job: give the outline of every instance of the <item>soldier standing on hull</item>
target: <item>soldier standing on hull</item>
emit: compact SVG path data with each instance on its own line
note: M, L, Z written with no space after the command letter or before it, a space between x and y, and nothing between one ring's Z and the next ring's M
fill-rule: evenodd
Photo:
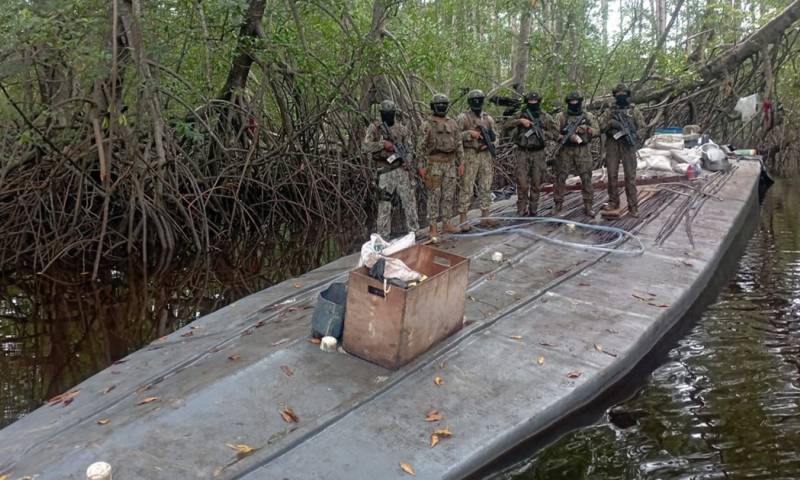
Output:
M517 183L517 213L521 216L537 216L540 187L546 169L545 148L547 140L555 140L557 135L557 129L551 116L541 110L541 96L536 92L529 92L524 97L525 102L522 110L518 116L507 123L504 129L509 130L513 128L511 139L517 147L515 153L515 171Z
M392 199L394 194L398 195L401 201L406 223L406 230L410 232L415 231L419 228L418 223L417 207L411 155L410 133L406 127L396 120L396 107L393 101L383 100L379 107L381 120L373 122L368 128L361 149L372 157L378 178L379 200L377 222L377 233L388 240L391 230Z
M488 217L491 203L490 191L493 178L493 152L497 139L494 128L494 120L489 114L483 111L485 95L481 90L472 90L467 94L468 110L459 115L457 120L461 133L463 143L465 172L461 187L459 207L460 223L465 226L461 230L468 230L469 226L465 224L476 181L478 186L478 196L482 217ZM491 221L484 221L483 226L492 226L496 223Z
M637 166L636 151L640 140L644 134L645 124L643 116L639 110L629 102L631 91L625 84L618 84L612 92L615 99L615 105L600 116L600 128L606 135L606 162L608 170L608 194L609 198L608 209L615 210L619 208L619 189L617 183L620 162L623 168L625 189L628 205L628 211L631 216L638 217L638 197L636 185L636 170Z
M599 134L597 121L591 113L582 111L582 97L575 91L566 96L567 110L558 114L556 122L560 133L559 140L561 144L556 159L556 170L557 174L554 196L554 214L559 214L563 206L566 187L566 181L569 174L576 174L580 177L583 202L585 215L593 216L593 201L592 168L593 164L590 148L590 140Z
M435 94L430 104L433 113L422 126L420 145L422 154L419 172L428 190L427 216L430 226L430 236L435 242L438 235L438 222L443 222L442 230L447 233L454 233L461 230L450 223L457 189L458 177L464 176L464 150L461 138L461 132L456 121L446 116L449 105L449 98L443 94Z

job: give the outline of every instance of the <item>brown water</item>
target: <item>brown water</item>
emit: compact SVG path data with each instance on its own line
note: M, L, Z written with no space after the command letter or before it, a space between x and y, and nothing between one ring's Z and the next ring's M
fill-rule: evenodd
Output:
M740 262L737 274L693 328L670 352L666 362L652 373L647 382L633 397L608 410L600 423L571 432L507 471L493 477L509 480L698 479L800 479L800 181L783 181L773 186L763 207L760 226Z

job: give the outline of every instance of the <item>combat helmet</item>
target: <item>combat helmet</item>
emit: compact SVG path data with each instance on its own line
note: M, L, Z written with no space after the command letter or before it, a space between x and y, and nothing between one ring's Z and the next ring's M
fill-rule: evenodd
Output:
M396 112L397 108L396 109L396 105L393 101L389 100L384 100L380 103L379 107L379 111L384 112Z
M468 100L479 99L484 99L485 95L483 91L479 89L473 89L468 93L467 98Z
M618 83L612 90L612 95L615 96L619 93L624 92L626 96L630 97L631 95L631 90L628 86L623 83Z
M446 94L440 93L434 94L430 103L431 110L436 114L442 115L445 114L449 106L449 99Z
M583 98L577 91L573 91L568 94L565 99L565 102L568 103L572 101L582 102Z
M537 100L535 101L541 102L541 96L538 92L534 91L530 91L526 93L525 92L524 98L523 96L525 102L528 102L532 100Z

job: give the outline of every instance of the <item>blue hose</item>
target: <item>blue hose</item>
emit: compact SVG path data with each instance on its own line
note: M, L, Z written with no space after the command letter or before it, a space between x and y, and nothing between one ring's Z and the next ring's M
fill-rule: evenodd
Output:
M469 233L458 233L458 237L479 237L503 233L517 233L532 238L567 247L608 253L626 256L641 256L645 251L645 247L639 237L627 231L617 227L587 224L561 218L547 217L519 217L491 216L478 218L463 223L460 225L469 224L480 231ZM598 244L588 244L563 240L536 233L526 228L536 224L548 224L546 223L565 224L571 224L587 230L617 234L611 241ZM522 223L486 230L480 228L476 225L482 220L507 221L521 221ZM623 249L617 248L627 240L634 240L639 245L634 249Z

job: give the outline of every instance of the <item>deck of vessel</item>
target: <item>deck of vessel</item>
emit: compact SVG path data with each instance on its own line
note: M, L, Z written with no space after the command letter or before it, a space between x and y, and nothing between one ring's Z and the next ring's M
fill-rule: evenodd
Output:
M347 354L325 354L308 341L310 315L317 295L330 281L343 281L358 259L351 255L240 300L132 354L73 388L78 392L69 405L45 405L0 432L0 473L16 479L28 475L38 479L84 479L86 466L101 459L112 464L115 479L245 478L250 479L386 479L406 477L399 463L412 465L418 478L460 478L475 471L521 441L563 421L624 377L693 305L737 237L756 216L759 163L741 161L715 198L704 203L692 226L694 248L680 227L659 247L653 239L678 202L643 220L635 227L647 250L642 256L632 257L562 247L513 233L447 241L441 247L471 258L464 328L404 368L393 372ZM446 425L454 434L431 449L430 432ZM258 449L240 460L227 444L245 444ZM279 411L289 406L298 416L298 423L286 423ZM444 419L433 424L424 421L427 410L438 410ZM502 251L503 263L492 262L491 254ZM496 203L495 209L509 209L510 201ZM569 235L542 227L541 233Z

